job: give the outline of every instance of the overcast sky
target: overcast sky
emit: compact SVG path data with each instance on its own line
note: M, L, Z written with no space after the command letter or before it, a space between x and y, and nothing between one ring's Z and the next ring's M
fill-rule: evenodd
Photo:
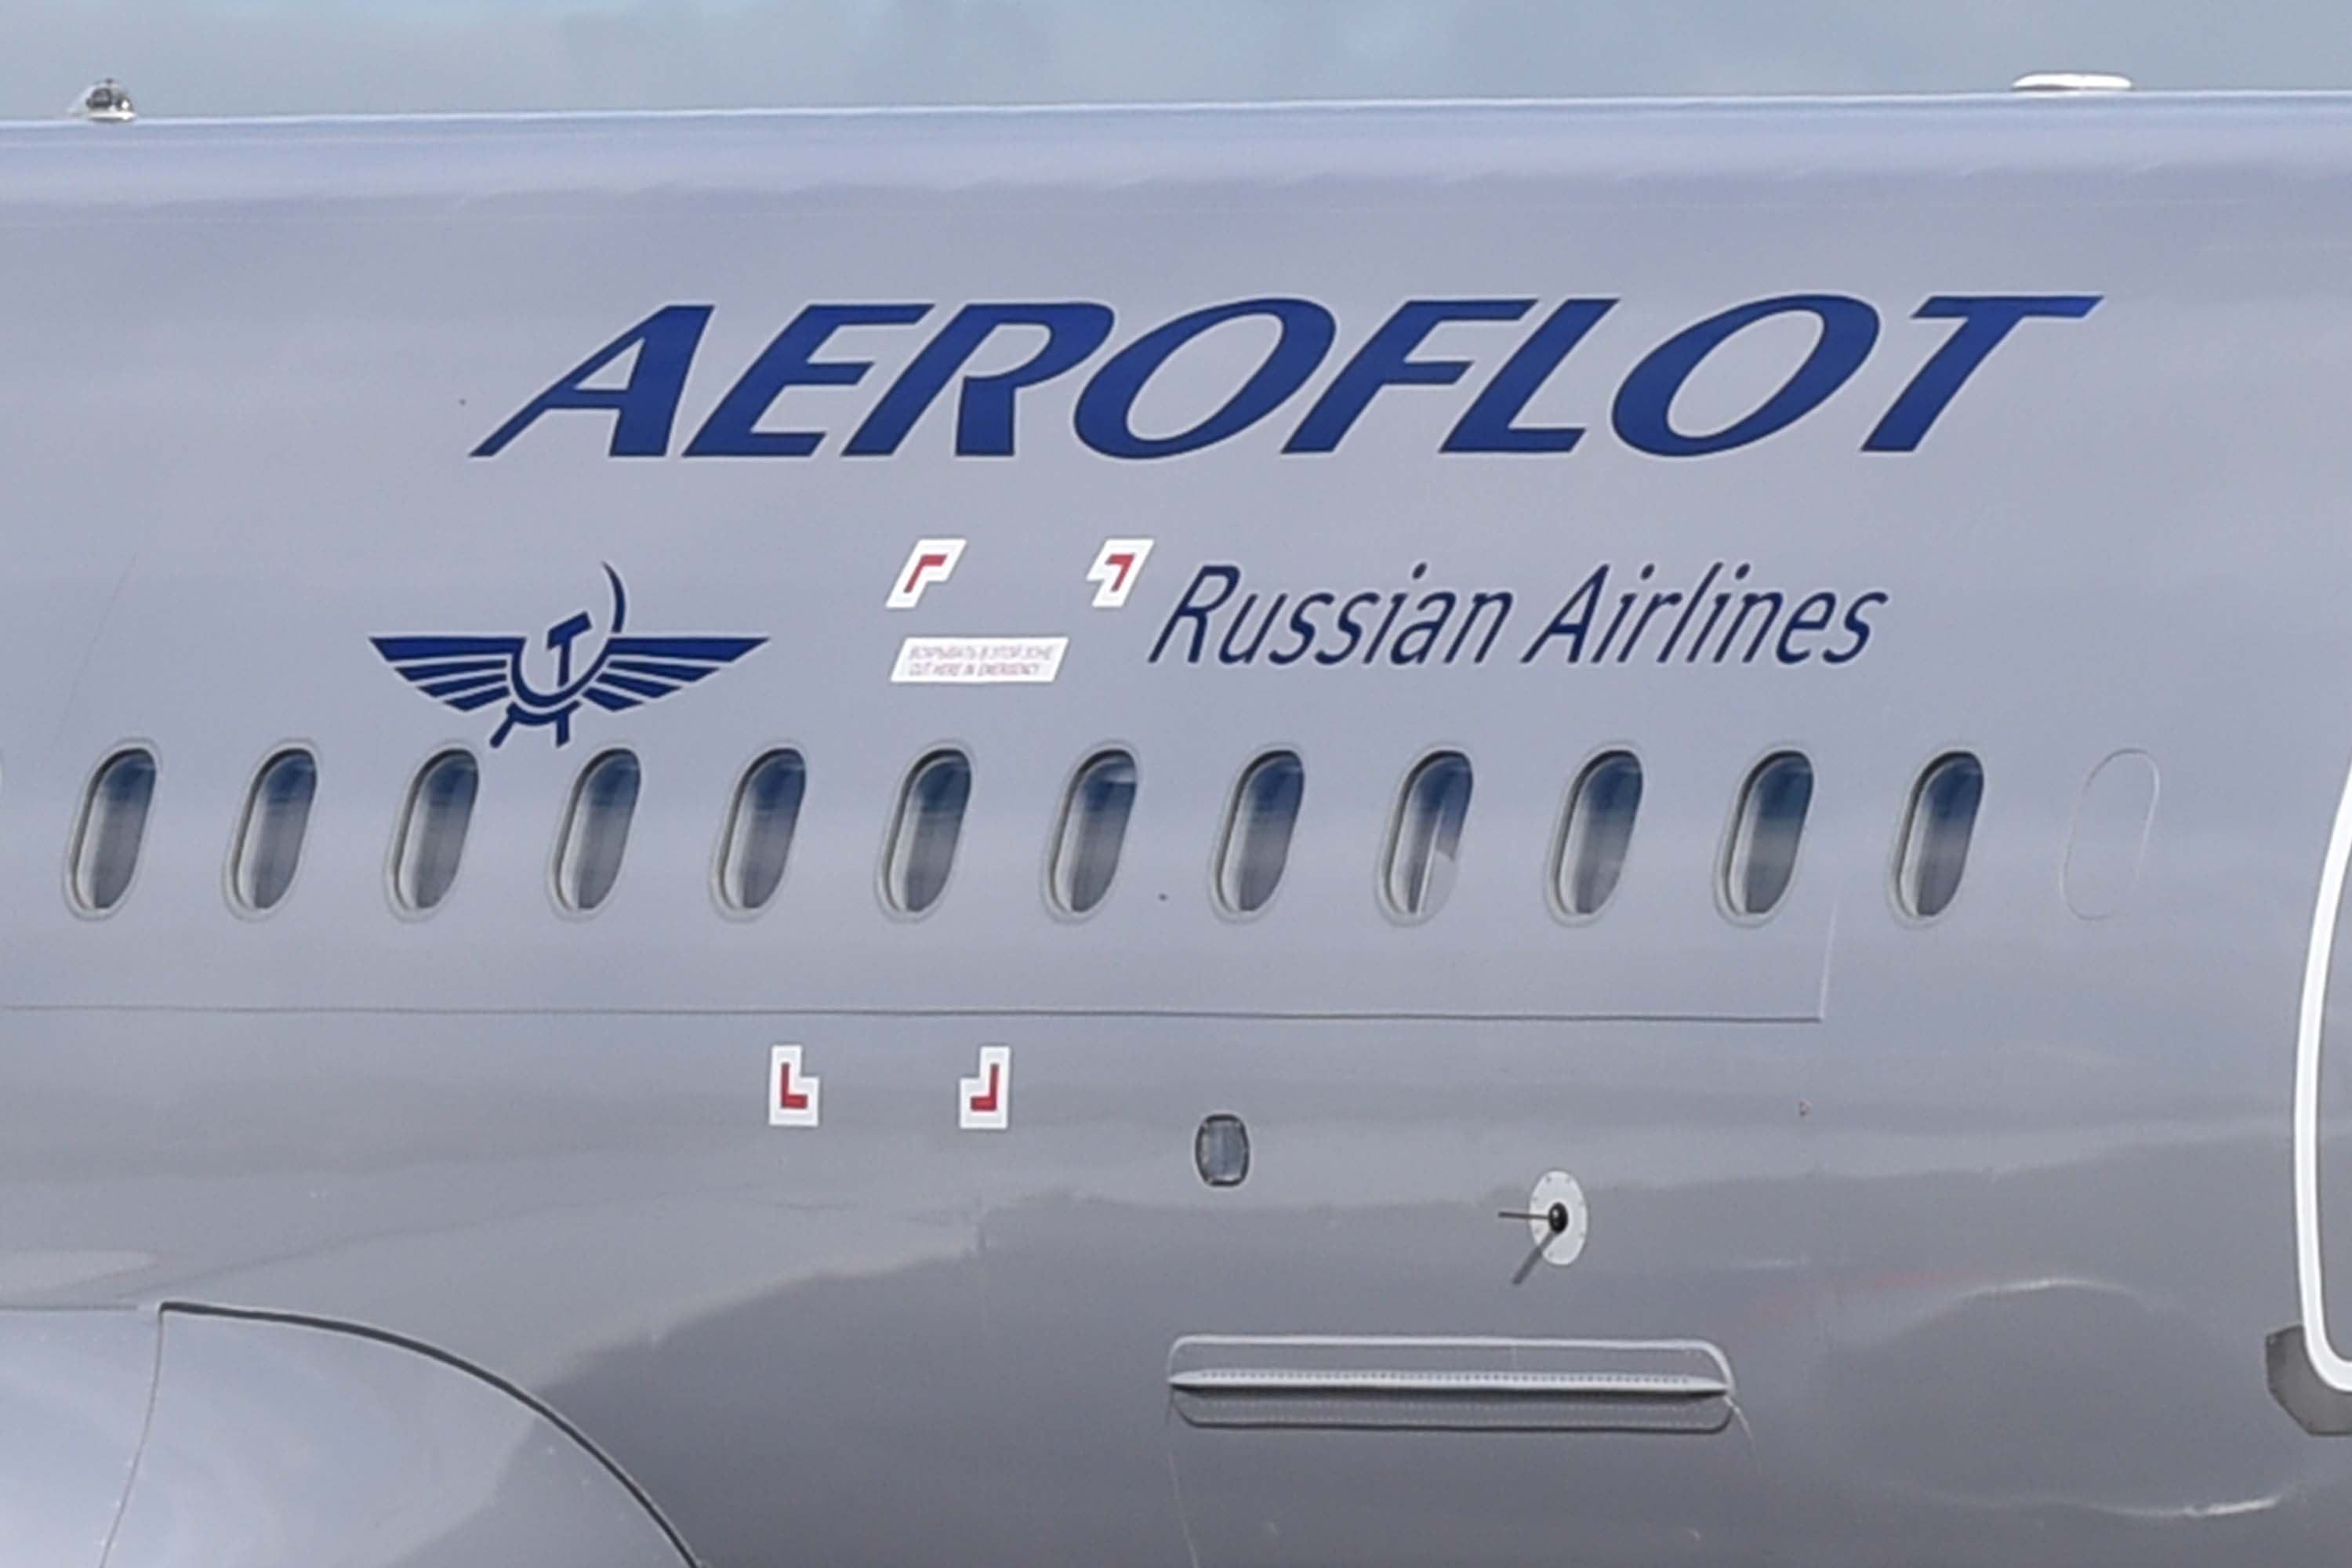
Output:
M1969 0L1927 5L1919 0L0 0L0 118L56 115L99 75L121 77L147 115L860 103L1955 89L1997 88L2028 68L2120 70L2147 86L2352 86L2352 2L2333 0Z

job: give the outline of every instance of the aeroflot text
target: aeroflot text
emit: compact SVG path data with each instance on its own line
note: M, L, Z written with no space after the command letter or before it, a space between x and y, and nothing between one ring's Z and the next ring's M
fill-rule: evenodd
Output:
M1739 448L1784 429L1822 405L1863 367L1880 338L1881 313L1864 300L1836 293L1800 293L1757 300L1712 314L1656 343L1622 377L1610 411L1612 431L1627 447L1663 458L1692 458ZM1280 411L1331 357L1341 331L1333 310L1307 298L1263 297L1205 306L1131 336L1096 364L1075 399L1074 431L1084 446L1112 459L1159 459L1195 452L1238 436ZM1499 329L1536 313L1536 298L1414 299L1402 303L1347 356L1283 441L1284 455L1333 453L1377 395L1391 388L1454 386L1485 361L1415 353L1433 331L1450 323L1486 324L1496 342L1496 362L1438 446L1450 454L1565 454L1586 435L1581 425L1521 423L1530 400L1618 301L1609 298L1568 298L1507 336ZM1114 335L1114 309L1093 301L965 303L933 331L836 449L845 457L892 456L954 381L954 453L976 458L1014 455L1018 395L1093 363ZM609 417L611 457L668 456L683 393L714 306L673 303L630 328L539 394L472 451L492 458L551 413L594 413ZM914 302L809 304L744 369L683 447L685 458L808 458L835 433L794 427L777 405L791 388L859 385L875 361L819 352L844 329L917 328L939 307ZM1867 429L1863 452L1913 452L1957 395L2022 323L2082 320L2100 295L1937 295L1918 305L1914 318L1953 324ZM1777 389L1739 417L1711 430L1688 429L1672 418L1676 393L1712 353L1744 331L1780 316L1811 318L1818 335ZM1274 342L1212 411L1172 434L1138 431L1136 404L1155 375L1186 345L1234 327L1261 338L1271 324ZM1001 331L1018 331L1034 349L1013 368L975 375L964 367ZM614 386L606 376L626 359L625 379Z

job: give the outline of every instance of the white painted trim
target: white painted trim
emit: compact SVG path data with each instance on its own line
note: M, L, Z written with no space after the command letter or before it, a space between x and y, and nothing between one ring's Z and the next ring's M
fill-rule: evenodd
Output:
M2326 1317L2319 1198L2319 1086L2328 984L2336 931L2344 896L2348 865L2352 865L2352 771L2347 771L2327 847L2315 905L2300 1005L2293 1124L2297 1262L2305 1348L2315 1373L2324 1384L2339 1392L2352 1393L2352 1363L2338 1352L2332 1342Z

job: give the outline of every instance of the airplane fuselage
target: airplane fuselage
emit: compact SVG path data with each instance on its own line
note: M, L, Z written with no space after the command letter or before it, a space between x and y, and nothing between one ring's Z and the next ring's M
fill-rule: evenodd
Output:
M2338 1563L2352 1527L2352 1373L2325 1321L2352 1111L2324 1072L2352 723L2332 703L2351 662L2351 100L2147 96L2127 100L1453 105L236 123L0 129L0 446L10 566L0 589L0 1407L85 1410L89 1449L0 1434L0 1464L73 1479L53 1561L506 1561L908 1563Z

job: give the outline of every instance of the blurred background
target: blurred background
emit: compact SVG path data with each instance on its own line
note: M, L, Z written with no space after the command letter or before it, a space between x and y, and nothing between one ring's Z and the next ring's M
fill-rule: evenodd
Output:
M710 107L828 104L1995 89L2029 69L2118 70L2145 87L2352 86L2352 5L2346 0L1982 0L1929 5L1897 0L0 0L0 118L49 118L100 75L121 78L147 116L353 111Z

